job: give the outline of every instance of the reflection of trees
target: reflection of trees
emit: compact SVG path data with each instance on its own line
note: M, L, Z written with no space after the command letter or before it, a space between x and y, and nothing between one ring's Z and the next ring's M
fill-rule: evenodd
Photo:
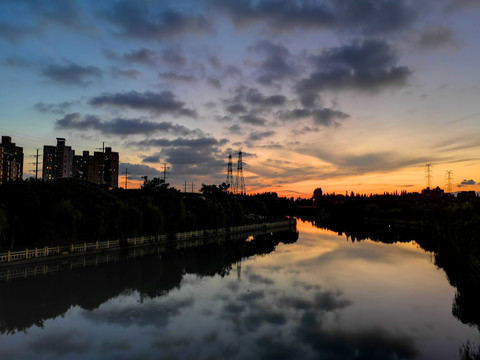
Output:
M106 263L84 268L70 269L68 265L59 272L37 277L21 278L0 283L0 333L9 333L27 329L33 325L42 327L45 320L56 317L66 312L71 306L79 306L88 310L93 310L108 300L126 292L138 291L141 298L162 296L179 286L185 273L195 274L202 276L227 275L234 264L243 258L272 252L280 242L293 243L298 239L298 233L294 231L287 231L274 234L255 236L254 240L249 242L240 241L206 245L201 247L170 251L160 254L150 255L139 258L128 259L124 257L116 263Z
M452 314L464 323L477 327L480 331L480 294L478 290L480 286L480 267L478 247L469 236L473 236L473 232L469 233L468 229L459 230L456 234L449 231L442 232L439 228L431 230L389 226L384 224L375 226L348 222L325 223L317 219L309 219L317 227L328 229L347 236L352 242L367 239L387 243L416 241L424 250L434 252L435 256L435 265L444 270L450 283L457 290L452 308Z

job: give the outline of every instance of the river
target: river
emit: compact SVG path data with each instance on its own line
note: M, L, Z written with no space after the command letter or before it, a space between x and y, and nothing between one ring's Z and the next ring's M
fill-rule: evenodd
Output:
M0 359L299 359L459 359L459 348L468 342L480 344L477 326L463 324L452 313L456 290L449 282L445 271L435 265L435 254L424 251L415 241L389 244L371 240L357 241L299 220L297 224L298 232L279 236L260 236L242 243L214 245L150 255L135 259L120 258L112 262L72 269L66 267L54 273L0 281Z

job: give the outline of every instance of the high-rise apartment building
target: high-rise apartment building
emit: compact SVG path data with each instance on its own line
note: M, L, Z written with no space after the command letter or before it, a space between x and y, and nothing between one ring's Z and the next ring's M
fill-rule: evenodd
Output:
M43 180L50 180L64 178L75 178L85 180L97 184L105 184L111 187L118 187L118 178L119 156L118 152L112 152L111 148L107 147L101 152L95 152L91 156L88 151L83 151L82 155L75 155L75 152L70 147L65 145L65 139L61 138L57 138L57 146L44 146L44 155Z
M16 144L11 142L11 137L7 136L2 136L1 140L0 149L0 184L10 181L17 180L21 180L23 175L23 165L24 159L23 148L16 146Z
M72 150L70 146L66 146L66 140L63 138L57 138L57 146L44 145L42 177L44 181L49 180L65 178L73 178L73 162L75 154L74 150Z

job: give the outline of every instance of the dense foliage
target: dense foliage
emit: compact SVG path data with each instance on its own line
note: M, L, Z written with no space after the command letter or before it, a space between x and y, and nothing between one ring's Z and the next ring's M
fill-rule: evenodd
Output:
M168 186L161 180L156 178L151 180L146 180L141 189L128 190L120 189L109 190L103 187L82 181L69 179L46 182L32 180L6 183L0 187L0 248L4 250L9 249L20 249L113 239L219 227L241 225L253 219L268 219L293 214L293 202L285 198L279 198L275 193L247 196L235 196L228 192L226 186L204 185L201 190L203 194L186 194Z

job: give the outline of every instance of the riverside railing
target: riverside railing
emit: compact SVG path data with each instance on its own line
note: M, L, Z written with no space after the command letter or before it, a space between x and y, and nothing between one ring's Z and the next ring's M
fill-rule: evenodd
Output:
M296 225L296 222L293 218L288 220L269 223L254 224L216 229L199 230L172 234L167 234L129 238L123 241L130 247L146 246L157 244L177 243L194 240L198 240L213 237L228 237L237 238L231 235L245 234L253 231L272 232ZM27 249L20 251L9 251L5 253L0 253L0 263L8 263L18 261L43 258L51 256L58 256L76 254L84 254L89 252L93 252L109 250L116 250L120 249L121 242L118 238L117 240L98 241L89 243L73 244L66 246L47 247L31 249Z

